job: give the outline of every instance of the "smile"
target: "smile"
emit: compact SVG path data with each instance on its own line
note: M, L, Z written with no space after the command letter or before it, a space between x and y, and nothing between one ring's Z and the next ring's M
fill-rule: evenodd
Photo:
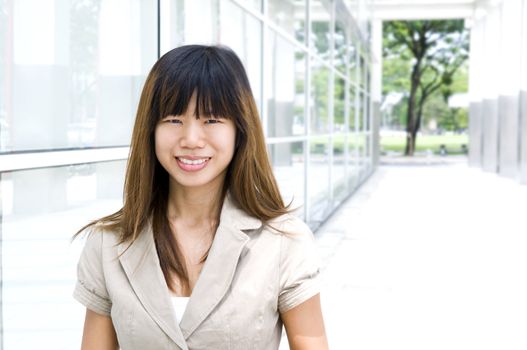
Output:
M177 163L179 167L183 170L187 172L193 172L198 171L206 167L210 158L189 159L187 158L180 157L176 157Z
M209 158L196 159L194 160L183 158L178 158L180 157L176 158L183 163L189 165L197 165L205 163Z

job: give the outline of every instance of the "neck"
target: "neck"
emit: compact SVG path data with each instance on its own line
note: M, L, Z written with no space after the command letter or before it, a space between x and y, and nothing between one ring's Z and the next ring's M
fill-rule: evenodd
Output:
M170 222L177 222L191 226L198 226L214 224L219 220L219 214L221 207L222 186L212 186L186 187L180 186L176 183L170 183L168 203L168 217Z

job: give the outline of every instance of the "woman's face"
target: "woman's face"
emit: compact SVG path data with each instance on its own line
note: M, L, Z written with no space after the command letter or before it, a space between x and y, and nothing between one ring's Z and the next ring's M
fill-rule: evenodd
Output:
M218 119L201 117L197 119L194 114L196 102L196 93L191 98L188 109L183 115L166 117L159 122L155 130L155 151L157 159L176 184L184 187L217 186L222 187L227 168L233 157L235 146L236 129L233 121L224 118Z

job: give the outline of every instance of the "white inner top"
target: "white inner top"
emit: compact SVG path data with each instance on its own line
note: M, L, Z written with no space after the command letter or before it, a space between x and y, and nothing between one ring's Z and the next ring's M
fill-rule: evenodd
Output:
M186 309L189 299L189 297L180 297L175 296L171 297L176 316L178 322L181 322L181 320Z

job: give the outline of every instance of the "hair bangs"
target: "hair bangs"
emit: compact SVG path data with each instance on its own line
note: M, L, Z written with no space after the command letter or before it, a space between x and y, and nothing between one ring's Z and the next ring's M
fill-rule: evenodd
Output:
M233 72L218 55L215 51L195 52L192 58L192 64L178 64L178 58L173 63L169 74L160 80L161 92L159 100L159 120L169 115L182 115L187 113L190 104L194 101L194 117L236 119L242 115L242 102L244 95L237 78Z

